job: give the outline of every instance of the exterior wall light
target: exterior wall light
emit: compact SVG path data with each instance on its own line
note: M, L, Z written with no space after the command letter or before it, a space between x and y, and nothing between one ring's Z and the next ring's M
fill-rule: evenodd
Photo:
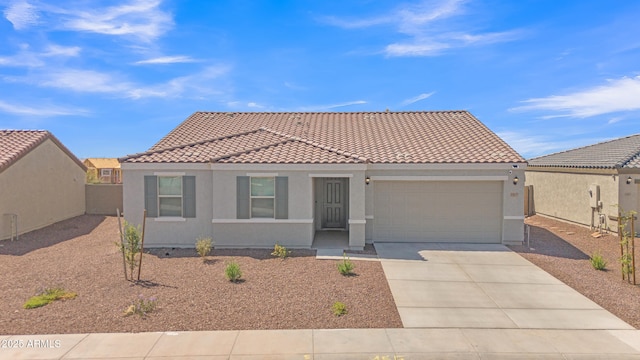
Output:
M370 184L371 180L369 176L368 175L365 179L365 184L368 185Z
M517 185L519 181L519 179L516 175L516 177L514 177L513 182L514 185Z
M626 184L628 184L628 185L632 183L632 179L633 180L631 176L629 176L626 180Z

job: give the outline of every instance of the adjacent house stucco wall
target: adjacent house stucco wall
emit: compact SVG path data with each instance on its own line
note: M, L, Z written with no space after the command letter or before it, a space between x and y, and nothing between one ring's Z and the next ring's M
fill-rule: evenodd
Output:
M598 174L540 171L533 170L529 168L526 173L526 185L533 185L534 207L535 213L553 217L589 226L592 224L592 210L590 206L589 189L592 184L600 185L600 200L603 204L599 211L607 217L607 224L612 230L616 230L617 224L608 219L609 215L617 216L619 201L619 189L623 186L619 183L620 177L616 174ZM593 216L594 225L598 225L598 211Z
M11 237L10 217L4 214L18 214L18 232L22 234L85 213L85 171L51 140L47 139L42 143L0 174L0 239L5 239Z
M122 213L123 209L123 184L86 184L86 190L85 194L86 200L86 214L103 215L116 215L118 208Z

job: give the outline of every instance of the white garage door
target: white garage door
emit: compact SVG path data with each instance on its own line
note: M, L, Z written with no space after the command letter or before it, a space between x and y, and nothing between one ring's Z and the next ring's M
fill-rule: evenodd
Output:
M479 181L467 182L457 181L445 182L423 181L375 181L374 186L374 228L373 233L374 241L426 242L500 243L502 225L502 181Z

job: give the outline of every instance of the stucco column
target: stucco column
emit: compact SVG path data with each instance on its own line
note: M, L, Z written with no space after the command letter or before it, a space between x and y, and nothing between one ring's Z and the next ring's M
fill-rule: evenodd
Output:
M349 178L349 217L348 221L349 229L349 247L352 249L363 249L365 245L365 226L366 222L365 217L365 171L358 171L353 173L353 177Z

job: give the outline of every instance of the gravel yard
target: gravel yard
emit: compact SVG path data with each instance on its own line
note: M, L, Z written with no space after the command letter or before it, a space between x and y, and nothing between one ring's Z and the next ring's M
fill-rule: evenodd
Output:
M0 312L0 334L36 334L256 329L359 328L396 328L402 325L380 263L375 261L354 261L356 276L344 277L338 273L336 260L315 260L315 251L294 250L291 257L284 260L272 257L269 250L214 250L205 263L192 249L155 249L144 255L140 284L124 281L122 257L115 243L119 238L116 218L84 215L21 236L19 241L0 241L0 270L2 274ZM60 287L78 294L76 299L55 302L40 308L28 310L21 308L25 301L43 287ZM123 312L140 295L157 298L157 308L145 318L135 315L124 317ZM240 264L244 282L232 283L224 278L224 267L232 259ZM337 301L345 302L349 314L337 318L332 312L332 304Z
M537 215L527 218L525 222L530 225L531 237L531 250L525 246L512 246L511 248L530 261L636 328L640 330L640 286L634 286L622 280L620 261L620 247L617 234L611 233L599 238L595 238L590 235L594 232L587 227L562 222ZM598 271L593 268L589 259L594 252L598 252L604 257L608 263L605 271ZM637 266L640 266L640 239L636 238L636 256ZM637 282L640 283L640 272L637 272Z

